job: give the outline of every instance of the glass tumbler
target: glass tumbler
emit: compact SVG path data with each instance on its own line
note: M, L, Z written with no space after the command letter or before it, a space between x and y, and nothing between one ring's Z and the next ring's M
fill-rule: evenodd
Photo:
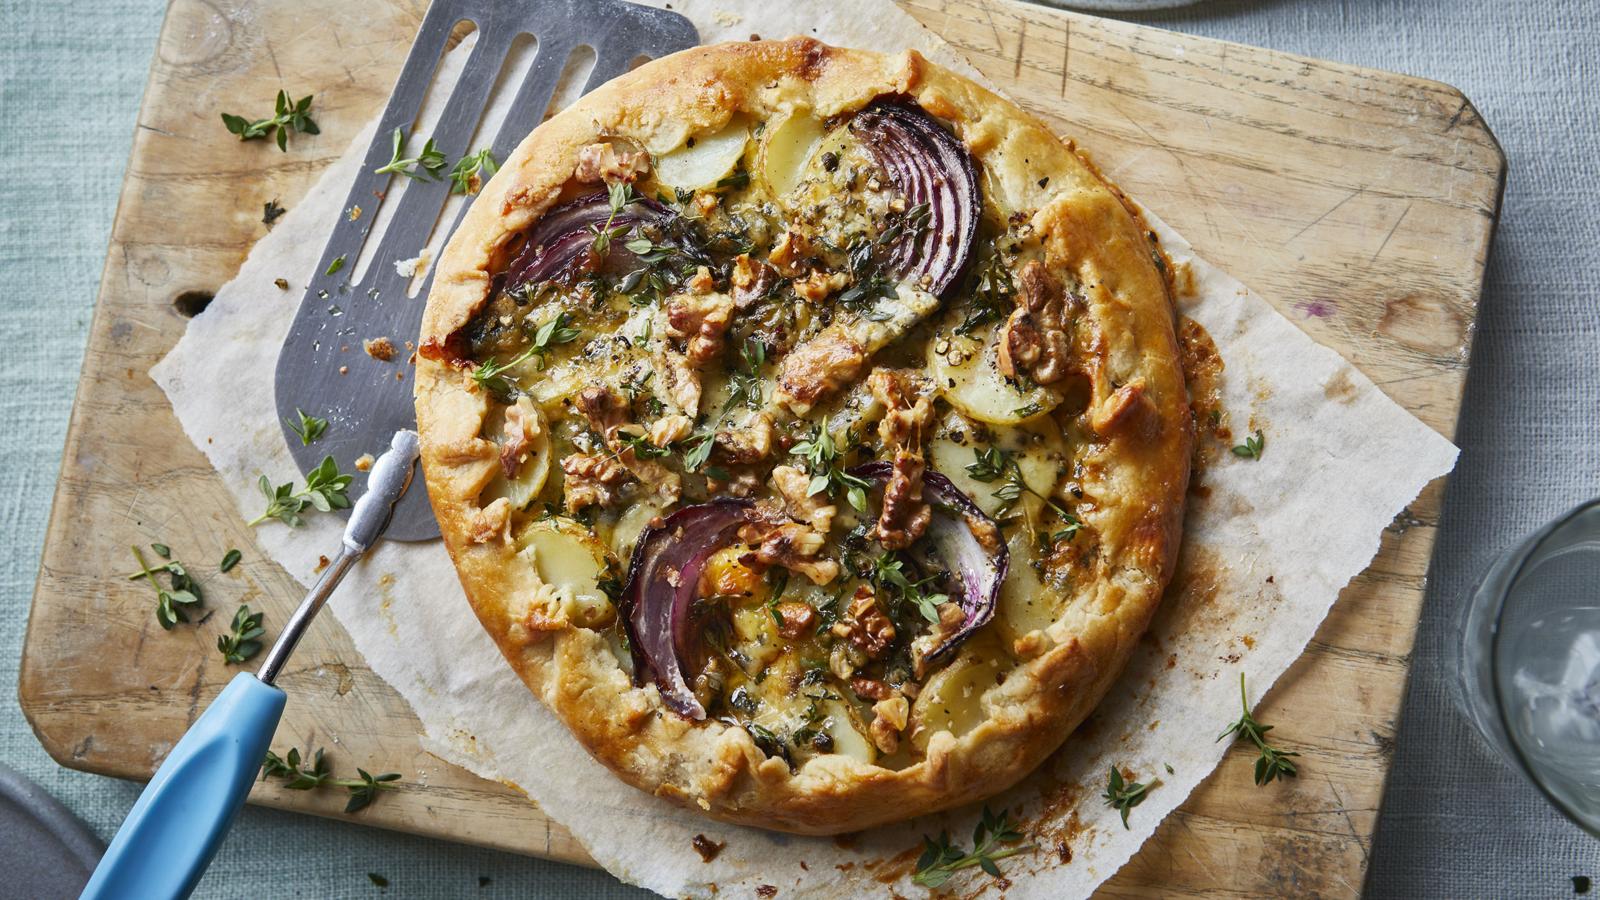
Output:
M1600 835L1600 498L1572 510L1500 555L1475 587L1457 622L1458 702L1491 746L1517 767L1568 817L1592 834Z

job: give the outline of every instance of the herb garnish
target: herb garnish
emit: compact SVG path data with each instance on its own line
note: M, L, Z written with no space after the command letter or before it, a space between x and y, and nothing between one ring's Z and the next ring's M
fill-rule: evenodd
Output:
M340 473L332 456L325 456L319 465L306 475L306 486L299 491L293 490L293 482L273 487L265 474L260 477L257 486L268 502L267 510L247 524L252 527L274 517L292 527L298 527L302 521L298 514L310 506L323 512L350 507L350 501L346 492L353 476Z
M544 368L546 355L556 346L571 342L581 335L581 331L569 325L570 316L566 311L562 311L535 330L533 341L529 347L505 363L501 363L491 356L478 365L471 373L471 378L484 389L499 396L508 397L517 386L516 377L505 373L532 358L538 357L538 368Z
M591 254L595 260L603 260L608 255L612 239L626 233L630 226L613 226L614 219L631 200L631 186L625 182L615 182L608 185L609 214L603 226L589 226L593 237L591 245Z
M997 321L1014 305L1015 286L1010 271L1000 253L996 252L976 267L976 282L971 291L971 301L963 321L954 329L957 334L970 336L984 325Z
M232 620L230 633L218 636L217 647L228 664L241 664L257 655L261 649L259 638L263 636L265 630L260 626L264 616L262 612L251 613L248 605L241 605Z
M286 211L285 207L279 205L275 198L264 203L263 208L263 212L262 223L270 229L279 217L281 217Z
M386 888L390 884L387 878L378 873L368 872L367 876L373 885L380 888Z
M951 844L947 831L942 831L936 840L924 835L924 851L918 861L913 882L926 888L937 888L943 885L959 870L976 866L994 878L1002 877L997 862L1008 857L1036 849L1035 844L1017 845L1024 837L1003 809L997 816L986 806L973 835L974 849L970 854ZM1018 846L1000 847L1007 844Z
M307 95L291 105L287 92L279 90L276 97L274 116L253 121L228 113L222 113L221 117L228 131L244 141L274 136L280 151L286 151L289 131L312 135L320 133L318 127L308 114L314 97ZM271 219L264 219L269 225Z
M132 553L139 565L141 571L128 576L129 580L147 578L157 594L156 617L163 630L170 630L179 622L188 622L184 607L201 603L198 588L181 562L171 561L152 570L137 546L130 546ZM171 585L170 589L161 587L155 573L163 570L168 573Z
M335 274L343 268L346 262L347 255L342 254L331 261L324 274L330 276Z
M687 449L683 458L683 462L686 469L692 472L697 472L706 464L715 444L715 431L711 429L705 429L694 434L684 440L683 444Z
M760 339L746 338L739 349L739 358L735 371L730 373L729 385L730 393L723 412L742 403L751 409L760 409L763 399L759 370L766 362L767 346Z
M402 158L402 152L406 139L402 129L397 127L393 132L391 161L375 170L375 174L393 173L423 181L433 181L446 164L446 157L436 148L434 139L430 137L424 144L420 153L414 158Z
M494 174L498 169L498 163L494 158L490 148L482 148L477 153L462 157L452 169L449 175L452 182L451 194L473 195L480 189L483 179Z
M839 461L842 456L823 422L813 427L809 437L791 448L790 453L804 458L807 471L811 478L808 488L808 496L825 493L832 497L841 489L851 506L863 513L867 510L866 489L870 486L865 480L848 474L840 468Z
M1024 477L1014 451L991 446L986 449L974 448L975 462L964 467L975 480L987 483L1003 478L1001 485L991 495L1004 502L1008 508L1025 493L1031 494L1039 499L1062 519L1064 527L1053 534L1051 540L1071 539L1082 526L1081 521L1050 499L1029 486Z
M223 557L219 565L219 572L226 573L232 569L241 561L242 557L241 551L236 548L230 548Z
M1125 829L1129 829L1128 816L1131 809L1141 804L1155 782L1139 783L1125 780L1120 770L1114 764L1110 769L1108 785L1102 796L1108 806L1120 811Z
M1260 460L1264 447L1264 436L1262 431L1258 429L1242 444L1232 447L1231 453L1236 456L1256 460Z
M347 788L351 796L343 812L353 813L369 805L376 797L380 789L394 789L393 782L401 778L400 773L387 773L375 776L358 767L359 779L335 779L320 748L313 754L311 767L303 767L299 749L291 749L285 759L268 750L262 766L262 782L273 776L284 779L284 787L293 790L310 790L328 785Z
M939 620L938 605L950 601L947 594L928 591L928 586L942 578L939 572L914 582L905 575L902 561L896 554L886 553L874 560L872 569L867 575L874 585L895 595L901 602L913 604L928 622L937 624Z
M328 425L328 420L308 415L297 407L296 410L297 422L286 422L290 430L298 436L304 445L309 445L321 437Z
M1240 693L1243 715L1218 737L1218 742L1233 735L1237 739L1248 739L1260 750L1254 771L1255 783L1259 786L1265 785L1278 778L1296 777L1298 767L1288 758L1299 757L1298 753L1280 750L1271 746L1264 737L1274 726L1263 725L1252 717L1245 694L1245 675L1240 673Z

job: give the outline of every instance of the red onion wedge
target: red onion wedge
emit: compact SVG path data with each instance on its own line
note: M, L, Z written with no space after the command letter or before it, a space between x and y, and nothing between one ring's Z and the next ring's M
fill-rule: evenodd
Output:
M608 219L612 229L648 224L663 225L674 216L671 210L656 200L635 196L613 216L607 191L599 190L550 209L529 231L526 243L504 273L504 290L512 291L526 285L554 280L571 281L606 262L614 266L633 263L635 257L623 247L628 238L620 236L610 241L606 260L591 260L589 252L594 243L597 231L607 226Z
M962 624L945 642L924 655L925 665L930 667L942 661L973 633L991 620L997 606L1000 589L1008 571L1009 553L998 526L975 502L940 473L928 468L923 474L923 498L931 504L933 513L925 538L941 561L960 577L962 589L958 602L966 615ZM893 467L889 461L875 461L850 468L846 474L880 485L888 483ZM980 537L980 531L987 531L986 540Z
M894 97L877 100L854 117L849 128L912 206L927 204L929 215L927 227L904 234L887 252L885 273L940 296L957 283L972 256L982 207L982 195L976 163L964 144L910 98Z
M706 711L687 682L682 662L693 654L691 616L702 571L711 555L732 541L739 526L747 522L755 505L749 500L722 498L680 509L641 534L630 563L628 579L618 604L630 642L636 686L653 680L669 708L696 722L706 718Z

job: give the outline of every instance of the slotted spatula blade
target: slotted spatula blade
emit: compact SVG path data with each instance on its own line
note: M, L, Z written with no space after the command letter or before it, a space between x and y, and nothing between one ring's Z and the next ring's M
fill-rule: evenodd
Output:
M432 274L415 297L407 297L412 278L398 274L394 263L415 257L427 242L449 196L449 179L410 183L395 201L383 198L405 176L375 173L390 160L392 134L397 127L407 132L406 152L415 153L429 136L450 163L479 148L468 146L513 43L524 33L537 39L536 55L491 146L494 157L501 162L537 124L550 103L572 51L587 45L596 55L584 92L628 70L640 58L656 58L696 45L700 39L691 21L678 13L609 0L434 0L424 19L333 232L311 278L278 360L275 379L276 406L290 450L302 472L312 470L326 454L334 457L342 471L354 473L351 496L366 492L365 474L353 468L357 457L382 450L396 430L416 427L406 341L415 342ZM431 135L412 133L452 29L464 19L474 23L477 40ZM429 540L440 533L421 484L409 491L396 508L385 536L404 541ZM298 422L297 409L330 422L322 437L307 446L289 426ZM394 346L394 359L385 362L362 352L363 340L387 336ZM382 204L399 203L383 232L371 233ZM378 242L358 282L356 263L368 241ZM363 212L353 220L346 212L359 205Z

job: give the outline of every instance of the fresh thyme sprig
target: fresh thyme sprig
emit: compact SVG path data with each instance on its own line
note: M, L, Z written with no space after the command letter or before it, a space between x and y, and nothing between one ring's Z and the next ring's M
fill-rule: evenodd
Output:
M1003 877L997 863L1003 859L1036 849L1036 844L1020 844L1024 837L1003 809L997 816L986 806L974 831L972 852L968 853L951 843L947 831L942 831L937 839L924 835L924 850L918 861L913 882L926 888L937 888L943 885L959 870L976 866L992 877Z
M1000 253L996 252L975 267L975 281L971 294L971 300L963 321L954 329L958 334L970 336L985 325L997 321L1015 306L1015 285L1009 269Z
M498 163L494 158L490 148L482 148L475 154L465 156L456 163L449 174L452 184L451 194L473 195L477 193L485 179L493 175L498 170Z
M241 664L258 654L262 646L259 639L264 635L264 629L260 626L265 614L261 612L252 613L247 605L240 605L232 621L230 633L218 636L217 647L228 664Z
M1277 749L1268 743L1265 736L1274 726L1260 724L1251 714L1245 692L1245 675L1240 673L1240 691L1242 716L1218 737L1218 742L1233 735L1237 739L1247 739L1257 747L1259 754L1254 771L1255 783L1259 786L1265 785L1278 778L1296 777L1298 769L1290 757L1299 757L1298 753Z
M763 395L759 370L766 362L767 346L760 339L747 338L742 343L736 368L729 375L729 396L723 412L742 403L752 409L759 409L763 401Z
M262 765L262 782L273 776L283 779L285 788L293 790L312 790L326 785L345 788L351 794L343 812L353 813L371 804L381 789L394 789L393 783L401 778L400 773L387 773L375 776L358 767L359 779L335 779L321 749L314 752L310 767L303 766L299 749L291 749L285 757L281 757L269 750Z
M517 385L516 376L505 373L530 359L537 357L539 368L543 369L545 357L555 346L573 341L581 335L581 331L569 325L570 315L563 311L536 329L531 346L502 364L491 356L479 364L471 373L472 379L480 386L498 396L509 397Z
M140 571L129 576L129 580L146 578L157 593L156 617L163 630L170 630L179 622L188 622L188 617L184 607L200 604L200 597L198 588L181 562L174 560L152 569L137 546L130 546L132 553L140 567ZM156 572L164 570L168 573L171 584L171 588L164 588L156 578Z
M974 448L975 462L967 465L965 470L976 480L987 484L1000 479L1001 485L992 493L993 497L1005 503L1008 510L1025 493L1031 494L1039 499L1063 521L1063 527L1051 534L1051 541L1068 540L1074 537L1082 526L1081 521L1052 500L1029 486L1013 451L991 446L986 449Z
M267 510L247 524L252 527L274 517L293 528L303 523L299 515L308 506L323 512L350 507L350 501L346 491L354 476L340 473L332 456L325 456L319 465L306 475L305 487L295 492L293 482L273 487L266 475L259 477L258 488L268 502Z
M1108 806L1119 811L1125 828L1130 828L1128 821L1129 811L1144 801L1150 789L1157 782L1139 783L1126 780L1120 770L1114 764L1110 769L1107 788L1102 796Z
M424 144L419 154L413 158L404 158L402 153L406 138L402 129L397 127L393 132L391 161L375 170L376 174L394 173L422 181L433 181L446 164L446 159L443 153L436 148L434 139L430 137Z
M811 477L808 488L808 497L825 493L831 497L842 491L851 506L861 513L867 510L866 490L869 486L868 482L858 477L847 474L839 465L842 454L837 448L824 422L815 425L808 439L795 444L789 452L804 459L807 472Z
M868 573L869 579L878 587L898 596L901 601L914 605L925 619L931 623L939 623L938 605L949 601L948 594L929 591L928 587L941 577L936 573L914 582L909 579L904 571L903 563L899 557L890 553L885 553L874 560L872 571Z
M297 407L296 410L297 422L287 422L288 428L299 437L303 446L307 446L319 439L325 431L328 425L328 420L309 415Z
M1261 458L1264 447L1264 433L1259 429L1247 438L1243 444L1232 447L1231 452L1236 456L1256 460Z
M291 104L286 91L278 90L275 103L275 114L271 117L252 121L230 113L222 113L221 118L229 132L238 136L241 141L274 137L280 151L286 152L289 132L314 135L319 133L319 128L309 114L313 98L310 94Z
M628 231L629 226L613 226L614 219L632 199L631 185L621 181L608 184L609 215L603 226L590 226L593 237L591 248L591 256L597 260L604 260L609 253L611 241Z

